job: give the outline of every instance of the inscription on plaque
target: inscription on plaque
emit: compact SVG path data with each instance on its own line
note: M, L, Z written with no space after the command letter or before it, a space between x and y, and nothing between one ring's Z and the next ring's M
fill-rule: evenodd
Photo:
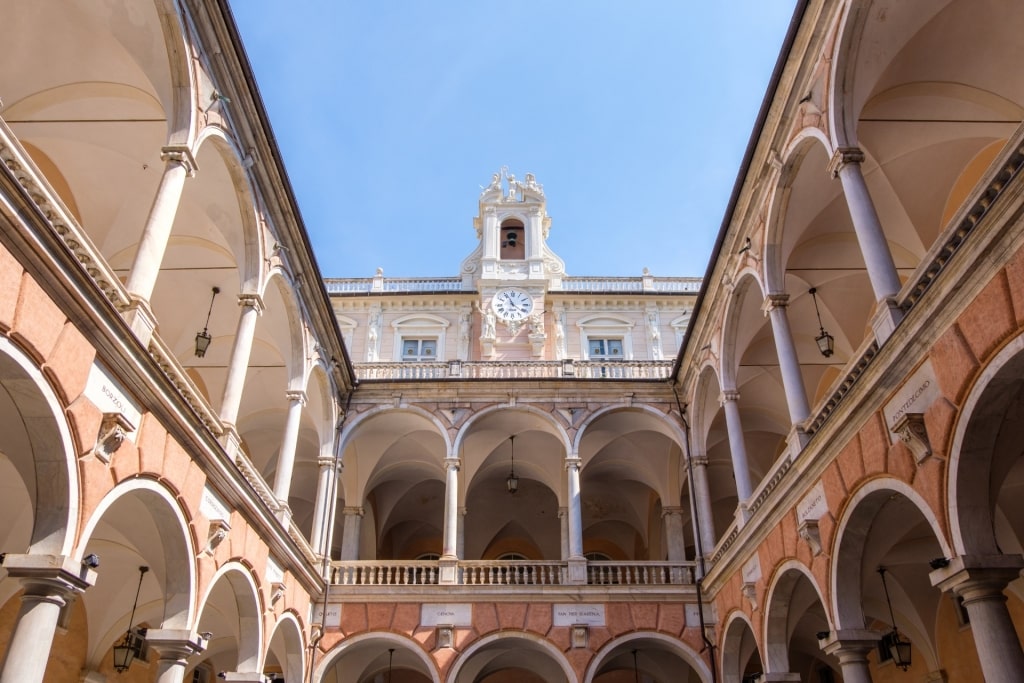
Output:
M812 490L799 502L797 507L798 521L802 522L806 520L817 520L824 516L828 511L828 507L823 484L819 481Z
M126 438L134 442L135 432L138 428L141 420L141 411L134 401L128 397L127 392L116 382L110 376L100 365L94 363L90 370L84 393L103 413L119 413L136 429L126 432Z
M314 605L313 613L314 615L313 622L322 624L326 628L336 628L340 627L341 621L341 605L328 603L325 616L324 607L322 604Z
M606 625L605 608L604 604L554 604L553 609L553 626L560 626L585 625L592 626L602 626Z
M913 373L891 399L884 405L884 413L886 418L891 440L895 441L899 436L890 431L906 413L924 413L940 395L938 384L931 361L927 360Z
M441 625L460 626L472 626L472 604L422 604L421 609L421 626L437 626Z

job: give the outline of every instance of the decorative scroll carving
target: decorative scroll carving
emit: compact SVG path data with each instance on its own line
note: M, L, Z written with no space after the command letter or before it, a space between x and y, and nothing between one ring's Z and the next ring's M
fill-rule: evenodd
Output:
M120 447L126 438L129 432L134 431L135 427L119 412L104 413L95 445L90 453L104 463L109 463L113 455Z
M932 455L932 450L927 432L923 413L904 413L904 414L892 427L892 431L897 434L913 453L917 464L921 464Z

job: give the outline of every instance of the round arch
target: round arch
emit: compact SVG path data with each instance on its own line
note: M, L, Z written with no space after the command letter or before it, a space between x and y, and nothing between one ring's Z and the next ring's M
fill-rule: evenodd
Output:
M562 651L544 638L535 634L519 631L501 631L484 637L476 641L460 654L453 663L446 679L446 683L460 683L459 676L470 664L474 657L484 651L507 641L520 641L515 647L513 653L518 662L522 661L524 651L529 651L546 656L561 670L567 683L577 683L578 679L571 665Z
M266 673L270 666L275 666L280 669L286 681L305 681L305 663L302 626L298 616L290 611L286 611L278 619L270 631L260 670Z
M942 527L937 517L920 494L902 481L889 477L880 477L868 481L850 496L836 526L831 565L830 604L834 627L838 629L862 629L866 626L863 605L861 575L862 563L872 523L884 505L897 497L902 497L918 513L929 526L936 541L945 557L951 556L951 549L942 531Z
M586 669L581 683L592 683L606 661L617 651L630 648L641 643L652 643L683 660L699 677L701 681L706 683L712 679L712 673L709 667L702 657L685 643L676 638L662 633L639 631L613 639L600 648L594 655L591 662ZM671 680L680 680L675 677Z
M810 628L809 635L814 639L818 632L825 630L829 631L833 630L829 615L825 608L826 602L816 578L806 565L797 560L789 560L778 566L766 594L764 620L764 646L766 671L770 673L782 673L791 672L792 663L789 656L790 640L795 636L796 624L793 618L795 609L794 601L802 583L809 585L814 594L810 598L812 608L815 602L821 608L825 621L823 625ZM799 600L801 609L809 597L805 595ZM796 615L798 619L803 615Z
M950 442L946 498L953 547L958 555L996 555L1002 552L995 536L994 501L992 500L993 456L998 446L1002 423L1006 418L1007 407L1024 388L1024 335L1018 335L1007 343L985 367L966 396Z
M432 683L442 683L435 662L423 649L419 642L404 636L388 632L369 632L346 638L327 652L314 671L314 680L320 683L328 683L327 673L347 655L357 657L363 666L370 666L375 655L369 651L373 646L382 644L394 646L397 655L406 668L412 668L429 678Z
M0 472L10 473L10 479L25 482L24 498L7 497L0 505L0 515L9 522L2 538L4 551L59 555L67 555L72 548L79 500L78 468L73 440L57 395L35 363L5 336L0 339L0 427ZM13 521L23 516L26 507L32 511L32 521L21 526ZM36 485L43 480L47 481L45 486Z
M221 641L229 636L235 636L237 658L235 662L225 663L229 670L244 672L258 672L263 646L263 628L260 596L257 583L248 567L237 561L231 561L219 568L210 581L205 594L199 602L197 630L211 632L215 635L209 642L204 658L214 655L223 648ZM231 611L228 605L218 604L232 598L234 599L237 623L233 624L223 621L208 621L208 608L214 619L221 619ZM222 592L223 584L227 584L227 590Z
M539 419L542 423L547 425L550 429L549 433L560 441L568 458L574 453L572 441L563 427L548 413L529 405L498 405L483 410L475 414L462 425L452 445L452 453L459 453L467 434L471 432L476 424L490 416L505 411L514 411L528 414Z
M158 482L148 478L138 477L121 482L105 495L85 524L74 558L78 559L93 552L101 558L101 579L80 598L85 604L89 621L87 663L98 665L115 640L125 632L137 583L142 580L135 625L146 623L151 628L174 629L192 629L195 625L197 582L195 560L196 552L187 515L172 492ZM140 576L140 566L148 567L145 576Z
M747 673L746 669L751 666L758 670L752 673L763 673L762 659L760 649L756 638L754 625L746 614L738 610L734 610L726 619L723 633L721 654L720 658L724 683L741 683ZM755 663L752 657L757 658Z

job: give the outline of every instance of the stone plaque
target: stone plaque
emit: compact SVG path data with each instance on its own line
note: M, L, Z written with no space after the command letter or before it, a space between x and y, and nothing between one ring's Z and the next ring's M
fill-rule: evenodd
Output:
M819 481L812 490L798 503L797 508L798 522L802 522L808 520L817 520L824 516L828 511L828 506L823 484Z
M568 626L577 625L600 626L606 625L605 608L604 604L554 604L553 609L553 626Z
M136 431L140 425L141 417L141 410L122 387L98 364L94 362L90 370L84 393L103 413L119 413L135 428L131 431L126 431L126 438L134 442Z
M266 567L265 578L269 583L283 582L284 578L284 573L279 564L272 558L268 558Z
M685 623L686 627L700 627L700 613L699 606L695 603L687 603L684 605Z
M903 385L883 407L891 440L895 441L899 437L891 430L906 413L923 413L940 396L940 392L931 361L927 359L906 381Z
M230 517L230 511L220 498L208 487L204 487L200 505L200 512L210 520L218 520L229 521Z
M457 604L422 604L421 609L421 626L428 626L432 627L441 625L460 626L472 626L472 604Z
M313 610L313 622L322 624L326 628L339 628L341 623L341 604L328 604L325 617L324 604L315 604Z

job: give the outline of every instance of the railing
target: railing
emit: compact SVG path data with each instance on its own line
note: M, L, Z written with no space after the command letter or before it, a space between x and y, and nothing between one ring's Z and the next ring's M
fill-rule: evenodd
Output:
M700 278L678 277L606 277L568 276L561 279L561 286L552 291L571 292L610 292L633 293L651 292L662 293L698 293L702 282ZM373 278L325 278L324 283L329 294L410 293L445 292L466 291L461 277L388 278L377 277Z
M470 561L462 560L457 563L457 584L467 586L537 586L564 585L568 583L568 563L563 561ZM331 566L330 579L332 584L348 586L422 586L439 585L439 561L334 561ZM587 584L594 586L646 586L693 585L694 562L631 562L595 561L587 563Z
M13 131L0 118L0 160L27 193L53 228L54 232L62 241L106 298L120 311L124 311L129 305L128 295L118 278L57 194L44 179L45 177L22 147Z
M568 276L562 278L560 291L573 292L616 292L633 293L650 292L673 293L695 293L699 292L702 280L698 278L672 277L659 278L651 277L606 277Z
M693 563L651 562L632 562L628 563L607 561L593 561L587 563L587 584L595 585L691 585L693 581Z
M325 286L329 294L363 294L375 292L386 292L395 293L408 292L412 293L425 292L453 292L462 291L463 287L462 279L458 277L434 277L430 278L325 278Z
M353 363L357 378L361 381L368 380L393 381L451 379L586 379L661 380L668 378L672 365L672 360L656 361L531 361L389 362Z

